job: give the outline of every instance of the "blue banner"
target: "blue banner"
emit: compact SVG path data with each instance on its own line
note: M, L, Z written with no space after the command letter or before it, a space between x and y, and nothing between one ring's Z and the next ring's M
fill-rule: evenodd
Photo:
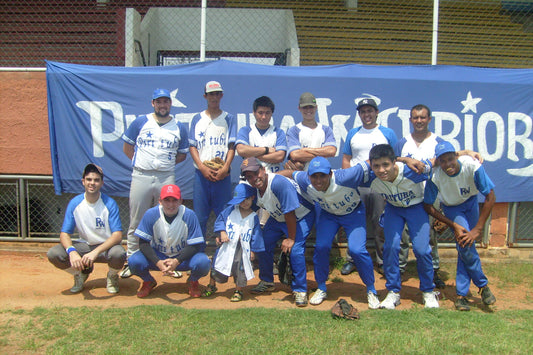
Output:
M341 167L342 149L347 132L360 124L355 102L364 97L374 98L380 106L379 123L393 129L400 138L410 133L410 107L422 103L432 108L431 130L454 145L458 149L472 149L480 152L485 160L484 165L494 183L498 202L533 201L533 151L532 128L533 102L533 69L494 69L451 66L383 66L351 65L304 67L265 66L221 60L210 62L164 67L103 67L47 62L47 81L49 122L55 193L83 191L80 181L83 167L90 161L103 166L105 177L104 192L114 196L128 196L132 164L123 152L121 134L137 116L152 112L151 93L158 87L170 89L173 97L172 113L187 126L194 114L207 108L203 93L205 82L212 80L221 81L224 91L221 107L236 116L239 128L253 123L252 104L255 98L266 95L275 101L274 123L285 130L302 120L297 107L300 94L309 90L317 97L318 111L317 120L333 129L338 147L338 156L331 160L334 167ZM176 167L177 184L182 188L184 198L192 198L193 164L190 157ZM237 156L232 167L232 179L237 183L241 158Z

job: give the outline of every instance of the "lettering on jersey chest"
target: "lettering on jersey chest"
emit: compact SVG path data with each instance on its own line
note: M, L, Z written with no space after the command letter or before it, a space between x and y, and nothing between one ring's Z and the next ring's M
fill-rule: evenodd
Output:
M400 192L395 194L391 194L381 193L381 196L385 198L387 201L396 202L401 202L403 205L408 206L412 200L416 198L417 197L415 193L414 192L410 190L411 191Z

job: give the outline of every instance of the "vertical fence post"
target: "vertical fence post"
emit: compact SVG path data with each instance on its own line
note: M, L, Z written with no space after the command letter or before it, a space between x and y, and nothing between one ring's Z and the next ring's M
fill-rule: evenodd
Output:
M436 66L437 62L437 58L438 38L439 16L439 0L434 0L433 15L433 26L432 47L432 55L431 64Z
M203 62L205 61L205 57L206 33L206 1L208 0L202 0L201 7L201 28L200 49L200 61Z
M20 214L20 237L25 240L28 236L28 224L27 201L27 196L25 186L25 182L23 178L19 178L18 181L19 198Z

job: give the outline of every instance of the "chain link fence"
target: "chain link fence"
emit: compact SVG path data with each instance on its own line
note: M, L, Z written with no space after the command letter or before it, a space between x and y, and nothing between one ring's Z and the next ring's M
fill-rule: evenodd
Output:
M144 1L104 0L0 0L0 40L1 46L0 67L44 67L44 59L71 63L118 66L167 65L194 62L200 59L201 43L205 43L205 60L216 60L221 58L273 65L313 65L350 63L383 64L432 64L433 35L438 34L436 44L437 64L444 64L512 68L533 67L533 2L529 0L502 1L490 0L441 0L436 12L433 0L224 0L207 0L205 42L202 41L201 0L148 0ZM438 27L434 27L434 17L438 17Z

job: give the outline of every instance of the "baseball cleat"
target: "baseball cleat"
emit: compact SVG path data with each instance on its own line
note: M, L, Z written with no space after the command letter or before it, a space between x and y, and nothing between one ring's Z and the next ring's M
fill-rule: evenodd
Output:
M74 284L70 290L71 293L78 293L82 291L84 287L84 283L87 279L89 275L89 274L80 273L75 275L74 276Z
M400 304L400 294L392 291L389 291L385 299L381 302L380 307L382 309L393 309Z
M311 305L318 305L322 303L327 297L327 293L324 291L318 288L310 299L309 302Z

